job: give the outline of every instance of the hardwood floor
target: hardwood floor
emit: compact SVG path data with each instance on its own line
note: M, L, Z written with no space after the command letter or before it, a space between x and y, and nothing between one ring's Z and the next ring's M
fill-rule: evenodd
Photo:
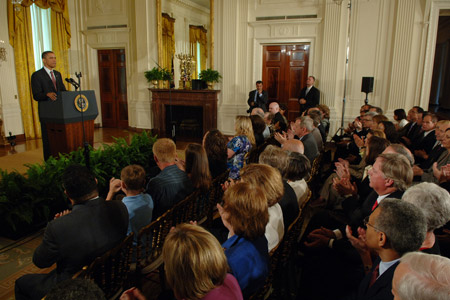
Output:
M114 137L119 138L126 138L128 142L134 134L137 134L137 132L124 129L110 128L94 128L94 143L114 143ZM36 139L34 140L28 140L24 142L18 142L13 151L10 145L0 146L0 157L28 151L38 149L42 149L42 139ZM184 150L188 142L178 141L177 144L177 150Z

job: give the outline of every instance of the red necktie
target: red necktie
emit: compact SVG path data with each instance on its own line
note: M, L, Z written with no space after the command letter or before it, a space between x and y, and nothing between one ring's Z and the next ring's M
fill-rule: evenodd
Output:
M372 208L372 211L374 211L378 205L378 201L376 200Z
M379 263L374 270L373 270L371 278L369 285L369 288L374 284L378 277L379 273Z
M55 76L54 77L53 71L50 71L51 77L51 79L53 83L55 90L57 90L57 88Z

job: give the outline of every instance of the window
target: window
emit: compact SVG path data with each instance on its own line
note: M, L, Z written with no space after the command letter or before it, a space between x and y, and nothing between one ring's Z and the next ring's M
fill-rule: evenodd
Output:
M34 56L35 66L36 70L41 69L43 66L41 56L42 52L52 50L51 27L51 19L50 15L51 11L50 9L41 9L33 3L30 7L33 40Z

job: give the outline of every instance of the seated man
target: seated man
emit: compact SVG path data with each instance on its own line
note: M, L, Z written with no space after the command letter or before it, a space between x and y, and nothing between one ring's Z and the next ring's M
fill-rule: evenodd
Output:
M428 299L448 299L450 296L450 267L450 259L441 256L416 252L406 254L402 257L394 273L392 284L392 292L395 298L399 300Z
M153 146L153 152L155 161L161 172L155 177L148 182L146 192L152 197L154 204L153 219L155 219L171 208L177 203L193 192L193 189L191 181L185 172L179 169L175 163L177 156L175 143L171 140L167 138L161 138L156 141Z
M287 124L284 119L282 114L280 112L280 107L278 103L277 102L273 102L269 104L269 112L274 115L274 119L273 117L272 122L275 131L280 132L286 131L287 127Z
M422 128L422 132L419 133L412 142L411 148L414 154L416 163L421 164L419 163L423 162L430 153L436 142L436 136L435 132L436 124L438 120L436 115L432 113L427 113L423 115Z
M400 258L406 253L419 250L425 238L426 232L426 220L424 215L420 209L414 205L406 202L395 199L385 199L372 213L369 218L365 219L366 230L359 228L359 239L352 236L348 227L347 235L352 243L360 254L366 270L371 270L366 275L359 287L356 299L393 299L392 291L392 279L396 268L399 263ZM371 251L377 252L378 257L372 265Z
M73 206L72 212L66 211L56 215L54 220L48 223L42 242L35 251L33 257L34 264L40 268L47 268L56 263L56 269L48 274L33 274L25 275L16 280L15 291L15 299L40 299L46 295L49 290L59 282L70 278L84 266L89 264L96 258L112 248L124 239L127 231L128 215L125 205L119 201L106 201L98 196L97 182L93 174L85 166L71 165L65 171L63 177L63 184L65 192Z

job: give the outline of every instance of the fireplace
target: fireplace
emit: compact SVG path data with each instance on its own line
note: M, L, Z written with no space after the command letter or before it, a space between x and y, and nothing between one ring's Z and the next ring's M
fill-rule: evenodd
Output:
M177 139L200 142L204 133L213 128L217 128L217 96L220 91L216 90L179 90L157 89L150 89L151 93L151 99L153 123L153 131L160 137L171 137L174 128Z

